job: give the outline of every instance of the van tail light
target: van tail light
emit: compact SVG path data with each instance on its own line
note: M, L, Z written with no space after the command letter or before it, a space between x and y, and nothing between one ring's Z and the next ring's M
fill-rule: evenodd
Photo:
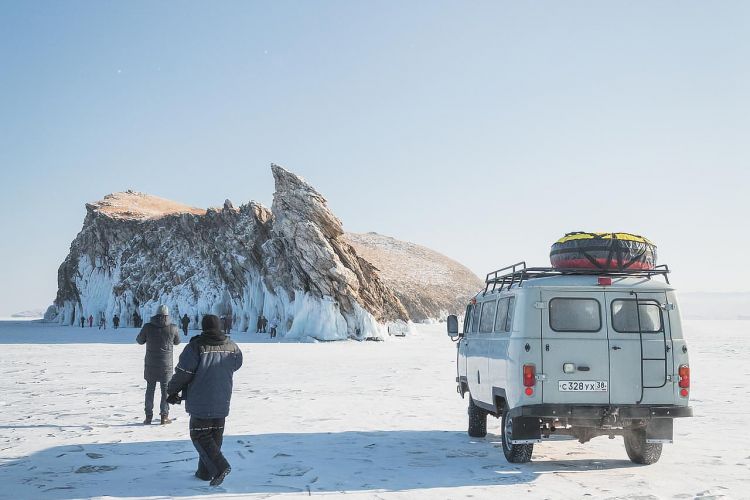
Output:
M678 370L679 380L678 384L681 389L679 394L684 397L688 396L690 385L690 372L689 365L681 365Z
M535 371L535 365L529 364L524 364L523 367L523 383L525 387L531 387L535 386L536 382Z
M679 387L684 388L690 388L690 370L688 365L680 365L678 373L680 378L679 383Z

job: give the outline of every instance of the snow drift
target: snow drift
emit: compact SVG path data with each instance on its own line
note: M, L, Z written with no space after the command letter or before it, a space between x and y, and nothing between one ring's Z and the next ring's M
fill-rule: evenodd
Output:
M278 334L286 338L332 340L386 336L390 325L402 330L406 322L438 317L438 311L457 310L479 285L478 278L458 264L442 256L442 265L465 270L462 279L445 281L434 297L428 287L400 287L398 282L382 280L379 270L350 244L339 219L329 210L325 199L303 179L274 164L275 191L271 210L253 201L236 209L228 199L221 209L199 209L134 191L113 194L88 205L83 227L71 245L70 253L58 270L58 292L53 306L48 310L46 319L72 325L82 316L105 317L109 323L116 313L124 325L132 325L134 312L147 319L162 302L170 306L173 318L187 314L195 326L202 314L232 315L235 330L254 331L259 314L279 323Z

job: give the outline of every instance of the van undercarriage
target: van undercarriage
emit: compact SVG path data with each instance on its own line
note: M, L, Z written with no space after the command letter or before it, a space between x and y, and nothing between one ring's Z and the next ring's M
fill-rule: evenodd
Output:
M693 415L692 408L685 406L664 405L660 406L628 405L613 405L609 406L542 404L515 408L508 413L513 417L513 443L535 442L553 435L570 435L584 443L597 436L609 436L624 435L626 431L633 429L641 429L645 431L647 442L673 442L673 418L688 417Z

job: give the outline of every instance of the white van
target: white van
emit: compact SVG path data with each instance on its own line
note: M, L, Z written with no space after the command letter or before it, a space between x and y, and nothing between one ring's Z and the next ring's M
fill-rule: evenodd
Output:
M583 443L599 435L623 435L627 454L634 463L653 464L660 458L663 443L673 442L673 418L693 416L688 404L690 387L688 351L682 332L680 315L673 288L669 284L667 266L657 266L654 270L610 271L578 269L529 268L522 262L487 274L485 289L479 292L467 307L461 332L455 315L448 318L448 334L458 342L457 389L463 398L468 394L469 436L485 437L487 416L502 417L501 435L504 453L509 462L520 463L531 460L534 443L554 435L572 435Z

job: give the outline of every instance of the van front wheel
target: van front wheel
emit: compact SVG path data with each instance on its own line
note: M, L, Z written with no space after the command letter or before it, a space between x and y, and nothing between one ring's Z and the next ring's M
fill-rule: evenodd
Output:
M624 442L627 454L632 462L639 464L650 465L656 463L659 459L662 452L662 443L647 443L645 429L641 428L635 428L633 429L627 429L624 433Z
M509 463L526 463L530 461L533 453L533 444L512 444L512 428L513 418L509 415L510 411L506 403L503 411L502 418L502 434L501 432L503 452Z
M469 419L468 432L469 436L479 438L484 438L487 433L487 418L488 412L475 404L473 399L470 395L468 409L468 415Z

